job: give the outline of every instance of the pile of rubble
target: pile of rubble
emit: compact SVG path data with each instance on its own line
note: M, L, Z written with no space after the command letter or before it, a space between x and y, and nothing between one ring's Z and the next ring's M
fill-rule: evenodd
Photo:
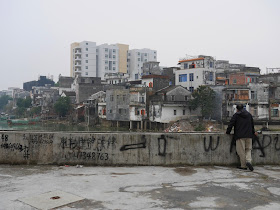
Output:
M165 132L194 132L198 126L200 126L205 129L200 131L207 132L215 132L220 131L220 126L218 123L211 121L202 121L204 122L194 121L182 120L170 124L164 131Z

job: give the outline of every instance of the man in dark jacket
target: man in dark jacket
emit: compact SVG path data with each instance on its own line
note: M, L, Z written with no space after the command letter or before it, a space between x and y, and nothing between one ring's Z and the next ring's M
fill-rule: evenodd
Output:
M237 167L244 170L248 169L246 168L248 167L252 172L254 169L251 163L252 159L251 157L252 143L252 139L254 135L257 135L257 132L255 132L253 119L251 114L243 108L243 105L236 105L237 111L233 116L231 119L227 129L226 134L230 134L233 126L234 128L234 138L236 141L236 149L240 159L241 167Z

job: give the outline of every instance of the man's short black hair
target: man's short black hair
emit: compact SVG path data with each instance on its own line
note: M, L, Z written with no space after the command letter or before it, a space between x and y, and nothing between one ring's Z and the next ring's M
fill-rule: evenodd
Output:
M236 106L237 110L242 111L244 107L242 104L239 104Z

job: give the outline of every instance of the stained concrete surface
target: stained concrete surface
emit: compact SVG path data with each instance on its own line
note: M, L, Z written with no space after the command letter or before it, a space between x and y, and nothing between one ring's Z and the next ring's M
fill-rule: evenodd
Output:
M60 191L84 198L83 200L67 204L57 209L251 209L255 210L268 209L280 209L280 166L256 166L254 172L240 170L233 167L222 167L218 166L198 167L95 167L53 166L0 165L0 209L35 209L35 208L21 201L24 198L30 198L50 192L55 191Z

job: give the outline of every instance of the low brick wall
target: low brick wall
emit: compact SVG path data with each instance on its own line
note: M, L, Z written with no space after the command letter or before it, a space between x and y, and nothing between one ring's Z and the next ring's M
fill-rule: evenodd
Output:
M81 132L77 133L65 132L57 132L53 133L49 132L11 131L0 131L1 144L0 151L0 163L5 164L68 164L73 165L77 164L90 165L108 165L112 166L123 165L192 165L230 165L238 163L235 146L231 144L232 136L221 133L121 133L97 133ZM255 141L253 145L253 160L254 164L280 164L280 150L279 133L271 133L267 134L259 135L258 141Z

